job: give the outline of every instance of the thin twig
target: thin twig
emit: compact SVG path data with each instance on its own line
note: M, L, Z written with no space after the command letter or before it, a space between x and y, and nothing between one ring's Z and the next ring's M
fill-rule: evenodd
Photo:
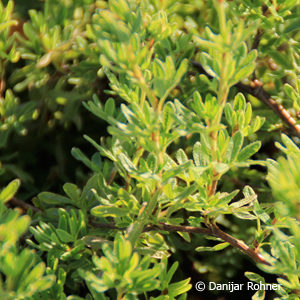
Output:
M255 262L263 264L267 266L272 266L263 256L258 253L257 249L252 249L242 241L230 235L223 231L215 224L210 224L209 228L202 228L190 226L176 225L172 225L160 222L161 223L153 225L149 225L144 228L143 232L155 231L160 230L160 231L177 232L185 232L197 234L203 234L213 236L219 238L228 243L232 246L238 249L245 254L254 260ZM109 229L125 231L127 229L125 228L118 227L114 224L104 223L96 223L90 220L90 224L97 228ZM297 295L300 295L300 290L296 289L291 292ZM287 276L282 274L278 276L288 281Z
M199 234L203 234L213 236L219 238L228 243L253 259L254 261L270 266L271 264L262 257L258 252L251 248L242 241L228 234L223 231L215 224L211 224L210 228L202 228L190 226L174 225L163 223L153 225L149 225L144 228L143 232L155 231L159 230L163 231L176 232L185 232ZM108 224L92 223L93 226L99 228L111 229L120 230L124 230L127 228L120 228L113 224Z
M257 49L260 42L262 35L263 37L264 31L264 30L260 28L257 31L257 32L252 45L252 50Z
M212 224L211 228L214 236L220 238L234 247L239 249L242 252L250 257L255 261L266 265L271 266L271 264L267 261L266 261L264 257L258 253L256 249L251 248L242 241L233 237L220 229L216 224Z
M26 212L30 209L35 212L41 212L42 210L21 200L14 197L11 199L10 199L8 203L9 203L14 206L20 208Z
M176 225L172 225L160 222L158 225L151 225L147 226L144 230L144 232L159 230L167 231L172 232L182 232L195 233L211 235L212 233L212 231L208 228L203 228L190 226Z
M3 93L5 89L5 83L4 79L0 79L0 98L2 98Z
M300 137L300 126L293 117L282 105L277 103L271 96L268 92L264 90L262 86L258 85L256 85L253 87L244 84L240 82L238 82L235 86L237 89L245 93L247 93L255 97L269 107L286 123L293 133L299 137ZM209 75L208 75L204 69L201 64L195 61L191 61L191 62L201 73L205 74L208 78L213 78Z
M240 82L236 84L236 87L240 90L249 94L255 97L271 108L289 127L293 132L296 135L300 137L300 126L287 110L280 104L278 104L275 100L271 98L270 94L263 89L263 87L259 86L253 87L253 88Z
M259 49L258 48L259 44L264 33L264 30L260 28L259 29L258 27L257 32L254 39L251 50ZM253 82L256 79L255 72L256 71L254 71L251 76Z

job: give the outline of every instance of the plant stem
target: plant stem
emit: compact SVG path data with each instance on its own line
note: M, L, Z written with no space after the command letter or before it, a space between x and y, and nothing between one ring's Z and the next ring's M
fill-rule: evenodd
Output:
M270 266L271 264L261 255L254 249L251 248L242 241L230 235L223 231L215 224L210 224L209 228L204 228L189 226L176 225L172 225L160 222L160 223L154 225L150 225L143 227L140 233L144 232L155 231L181 232L185 232L199 234L203 234L213 236L219 238L228 243L235 248L239 249L242 252L253 259L255 262ZM120 228L112 224L105 224L93 223L92 226L100 228L106 228L119 230L123 230L126 228Z
M272 109L284 122L294 134L300 137L300 126L290 113L280 104L278 104L264 88L260 86L255 86L253 87L239 82L233 86L240 91L249 94L256 98ZM190 61L201 73L205 74L208 78L212 78L204 69L201 64L195 61Z
M134 70L134 75L136 79L137 79L142 92L140 105L142 109L143 108L146 96L147 96L152 107L156 108L158 104L158 100L149 87L143 76L141 71L139 67L136 67Z
M225 12L224 1L222 0L218 0L216 4L216 8L218 15L219 19L219 23L220 31L223 37L225 37L227 35L226 28L226 23Z
M211 124L212 128L217 128L210 134L211 140L211 149L212 161L216 162L218 161L217 152L218 144L217 146L218 129L217 129L221 121L221 119L228 95L229 89L226 78L226 74L228 66L228 53L223 51L222 56L223 60L223 64L221 65L219 85L218 94L217 96L220 107L218 112ZM218 13L220 30L222 36L225 44L229 44L230 40L230 35L227 31L226 24L225 11L224 2L220 0L216 2L216 8ZM215 194L218 182L217 175L218 177L218 173L213 169L213 179L212 183L208 188L208 196Z
M136 221L129 226L125 237L130 241L133 248L139 236L143 231L154 211L157 205L158 200L161 190L160 182L157 182L156 187L152 193L148 202L143 203ZM153 92L148 86L141 72L137 72L138 76L135 77L139 79L140 87L142 91L142 97L140 105L143 107L146 95L147 96L153 108L156 110L157 114L161 114L162 104L162 98L159 103ZM153 132L151 136L152 141L155 145L156 150L158 154L159 162L159 176L162 177L163 156L164 150L160 145L160 133L159 129ZM145 149L140 148L137 157L140 158L144 150ZM134 161L137 165L138 160ZM160 122L159 119L158 117L158 122Z
M223 53L223 55L224 65L222 66L220 79L219 84L218 96L218 100L220 107L218 112L215 118L212 123L212 127L217 127L220 123L224 108L227 98L229 89L226 82L225 77L227 66L227 53ZM217 146L218 129L217 129L212 132L210 136L211 138L211 145L212 161L218 162L217 151L218 144ZM218 179L214 178L216 179L213 179L212 183L209 187L209 196L213 195L215 192L217 187ZM218 175L215 171L214 169L213 171L213 177L217 177Z
M125 236L131 243L134 248L135 243L139 236L143 231L149 220L149 218L152 214L157 204L157 199L161 192L159 188L157 190L153 192L149 200L149 202L144 202L141 209L140 210L137 220L130 225L127 230L126 236Z

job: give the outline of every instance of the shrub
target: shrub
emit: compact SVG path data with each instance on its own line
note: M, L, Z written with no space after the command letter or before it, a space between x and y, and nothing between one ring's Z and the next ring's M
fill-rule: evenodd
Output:
M2 181L7 182L14 175L25 181L25 190L15 196L21 180L12 180L0 193L0 299L184 299L198 292L191 287L198 279L220 283L228 282L242 271L250 281L263 285L276 281L281 287L276 291L278 299L298 299L300 291L299 274L300 248L299 211L300 177L299 170L300 152L298 145L300 128L297 120L299 108L299 32L298 1L170 1L96 1L84 0L54 1L46 0L41 6L28 11L30 4L17 3L13 17L13 0L0 7L1 145L6 151L34 140L55 157L55 179L64 183L61 190L54 184L47 184L52 174L40 167L32 172L25 171L39 152L22 152L12 157L0 156L5 162L2 168ZM65 163L64 150L69 136L75 145L88 143L95 147L91 156L75 146L70 153L86 167L75 167ZM267 295L265 289L259 288L252 299L264 299ZM50 143L48 137L57 135L58 144ZM37 184L39 177L46 178L46 184ZM67 174L67 166L71 166L72 176ZM85 131L84 142L80 139L81 131ZM252 262L243 267L247 256ZM14 130L26 136L16 136Z

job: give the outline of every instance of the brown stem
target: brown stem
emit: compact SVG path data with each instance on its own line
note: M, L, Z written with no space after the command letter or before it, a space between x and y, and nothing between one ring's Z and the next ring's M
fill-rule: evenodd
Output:
M300 125L295 123L297 122L296 121L290 114L282 105L277 103L274 99L271 98L270 94L263 89L263 87L259 86L251 87L240 82L236 84L236 87L240 90L249 94L255 97L271 108L289 127L293 132L296 135L300 137Z
M228 234L221 230L218 226L214 224L210 224L209 228L202 228L190 226L174 225L164 223L160 223L155 225L149 225L144 228L143 232L146 232L159 230L173 232L184 232L200 234L204 234L217 237L228 243L250 257L258 263L261 263L270 266L270 263L265 260L261 255L247 245L242 241ZM127 228L120 228L113 224L108 224L92 223L93 226L99 228L106 228L120 230L124 230Z
M265 260L262 256L253 249L252 249L242 241L237 239L221 230L216 224L210 224L210 228L201 228L189 226L178 226L170 225L163 223L159 223L163 225L161 229L169 231L180 231L192 233L198 233L205 234L219 238L228 243L250 257L255 261L270 266L270 263Z
M32 209L32 211L37 212L41 212L42 210L34 206L24 202L24 201L18 199L14 197L13 198L9 200L9 203L14 206L20 208L26 212L30 209Z
M115 178L115 177L117 173L117 171L114 167L110 175L109 179L107 183L108 186L110 186Z
M211 224L212 235L216 237L220 238L231 245L250 257L255 261L258 263L261 263L270 266L271 264L264 259L262 255L258 254L256 250L251 248L242 241L238 239L237 239L223 231L215 224Z
M6 83L5 85L5 80L2 78L0 78L0 97L1 99L4 95L5 87Z
M277 103L274 99L272 99L270 94L266 91L264 90L262 86L257 85L253 87L244 84L240 82L238 82L235 86L236 88L242 92L247 93L257 98L258 99L273 110L286 124L294 134L300 137L300 126L296 121L290 114L282 105ZM194 66L202 73L205 74L208 78L212 77L206 73L201 64L195 61L191 61Z
M257 32L252 45L252 50L255 49L257 49L259 45L262 35L263 37L264 31L264 30L260 28L257 31Z
M266 261L264 257L257 252L257 249L252 249L242 241L230 235L223 231L215 224L209 223L207 228L202 228L190 226L176 225L172 225L160 222L159 224L153 225L149 225L144 228L143 232L146 232L159 230L173 232L185 232L199 234L204 234L212 236L219 238L228 243L232 246L238 249L245 254L251 258L256 262L269 266L272 265L267 261ZM102 228L106 228L120 230L126 230L126 228L120 228L113 224L107 224L91 223L95 227ZM300 290L296 289L291 291L293 294L300 295ZM277 275L286 280L288 280L287 276L282 274Z
M209 187L208 196L211 196L215 194L217 188L218 182L218 180L213 180L211 185Z

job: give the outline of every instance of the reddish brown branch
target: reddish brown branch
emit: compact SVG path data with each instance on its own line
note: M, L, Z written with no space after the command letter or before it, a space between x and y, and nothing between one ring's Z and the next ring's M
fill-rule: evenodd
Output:
M297 122L296 121L291 115L282 105L277 103L271 96L268 92L264 90L262 86L258 85L255 85L254 87L238 82L235 86L236 88L242 92L247 93L257 98L258 99L273 110L288 126L294 134L300 137L300 125L295 123ZM192 63L200 72L204 74L209 78L211 78L211 76L207 74L201 64L195 61L192 61Z
M236 84L236 87L240 90L249 94L255 97L271 108L289 127L292 130L295 135L300 136L300 125L295 123L297 122L296 121L290 114L282 105L277 103L274 99L271 98L270 94L263 89L263 87L259 86L251 87L240 82Z
M172 232L181 232L196 233L203 234L212 235L212 231L208 228L204 228L189 226L176 225L172 225L164 223L160 223L157 225L150 225L145 228L144 232L151 231L160 230Z
M211 224L210 228L202 228L190 226L174 225L164 223L160 223L156 225L150 225L144 228L143 232L155 231L157 230L173 232L185 232L199 234L204 234L212 236L219 238L228 243L250 257L255 261L266 265L270 265L270 263L265 260L258 252L251 248L242 241L237 239L221 230L217 225ZM91 223L95 227L109 229L124 230L127 228L120 228L113 224L107 224Z
M174 225L164 223L160 223L155 225L149 225L144 228L143 232L155 231L157 230L173 232L185 232L197 234L204 234L212 236L219 238L228 243L232 246L238 249L245 254L251 258L256 262L269 266L272 265L267 261L266 261L264 257L258 253L257 249L252 249L242 241L230 235L223 231L215 224L210 224L208 228L202 228L190 226ZM118 227L114 224L102 224L91 222L94 227L109 229L122 230L126 230L126 228L122 228ZM292 290L291 292L297 295L300 295L300 290ZM277 275L286 280L288 280L287 275Z
M0 97L4 96L3 95L3 93L5 89L5 83L4 79L0 79Z
M159 223L158 228L159 229L168 231L196 233L204 234L217 237L228 243L250 257L255 261L266 265L270 265L270 263L265 260L262 256L253 249L252 249L242 241L237 239L221 230L217 225L211 224L210 228L201 228L189 226L170 225L163 223Z
M217 225L213 224L212 226L211 224L212 235L216 237L220 238L231 245L250 257L255 261L258 263L261 263L270 266L271 264L265 260L263 256L259 254L256 250L251 248L242 241L233 237L220 229Z

